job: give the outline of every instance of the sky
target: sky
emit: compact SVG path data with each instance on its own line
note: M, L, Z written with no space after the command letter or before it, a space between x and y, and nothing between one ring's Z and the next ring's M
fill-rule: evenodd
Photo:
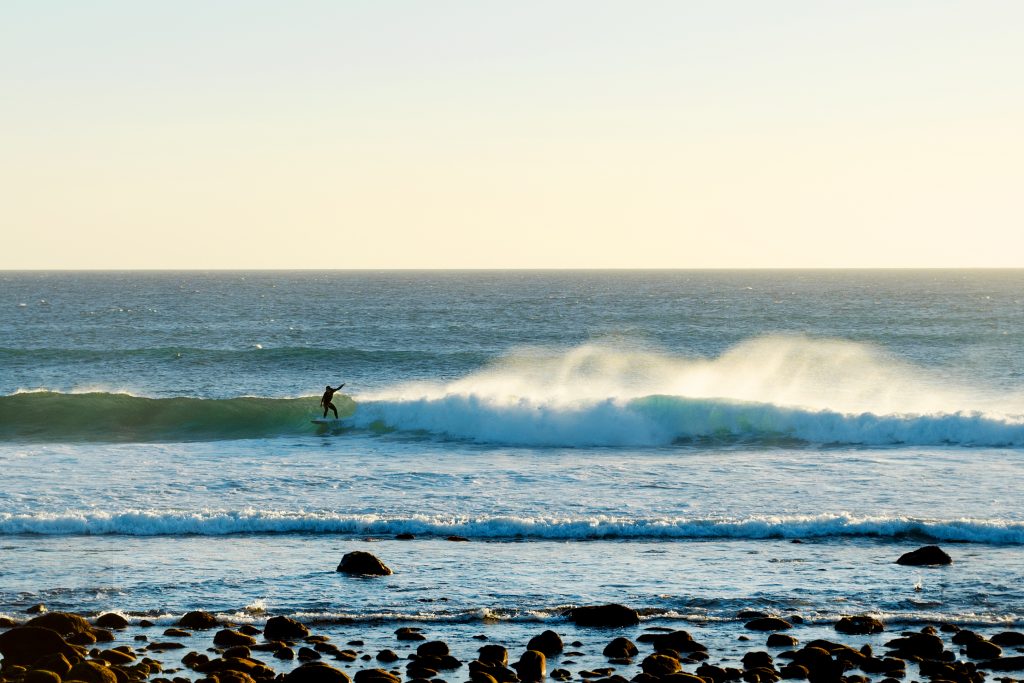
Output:
M731 0L281 1L237 0L114 1L4 0L0 13L0 269L73 268L607 268L1024 267L1024 2L984 0Z

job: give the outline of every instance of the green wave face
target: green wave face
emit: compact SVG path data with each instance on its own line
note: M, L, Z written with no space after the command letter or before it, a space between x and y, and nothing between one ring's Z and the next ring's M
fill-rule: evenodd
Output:
M53 441L122 441L126 442L243 439L312 432L317 429L309 419L322 415L316 397L282 399L251 397L223 399L205 399L181 397L156 399L109 393L66 394L51 392L33 392L0 397L0 440ZM356 409L351 397L339 395L333 399L341 417L351 416Z

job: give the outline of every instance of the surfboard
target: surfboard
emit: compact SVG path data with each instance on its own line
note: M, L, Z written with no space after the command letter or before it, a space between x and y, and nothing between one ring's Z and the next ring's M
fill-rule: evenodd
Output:
M343 419L339 418L315 418L311 419L311 423L321 425L339 425L343 423Z

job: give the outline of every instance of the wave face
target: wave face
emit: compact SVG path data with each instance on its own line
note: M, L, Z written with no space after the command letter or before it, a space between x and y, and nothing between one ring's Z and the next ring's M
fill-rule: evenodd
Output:
M638 519L604 516L572 518L496 516L473 518L418 515L405 517L391 517L373 514L341 514L328 512L236 511L170 512L155 510L134 510L117 513L79 512L24 514L0 513L0 534L173 536L184 535L221 536L239 534L300 534L389 535L408 532L420 536L461 536L473 539L541 539L560 540L587 539L823 539L844 537L895 538L910 537L933 541L1024 545L1024 522L1004 520L932 520L888 516L860 517L843 514L756 516L744 518L706 518L672 517Z
M317 398L279 399L248 397L226 399L174 398L147 398L118 393L97 392L77 394L67 394L45 391L33 391L0 397L0 439L11 440L72 441L178 441L265 437L314 430L309 420L316 409ZM355 406L350 398L337 395L334 400L340 414L351 414Z
M596 447L661 446L702 440L766 444L814 444L1024 447L1024 394L972 387L897 360L870 346L851 342L793 337L763 337L740 344L711 360L589 344L565 351L524 348L454 382L405 384L357 396L358 406L348 397L337 399L347 426L375 432L417 432L448 439L517 446ZM308 419L316 414L316 399L231 398L225 399L173 398L152 399L113 393L64 394L40 391L0 397L0 439L145 441L255 438L315 432Z

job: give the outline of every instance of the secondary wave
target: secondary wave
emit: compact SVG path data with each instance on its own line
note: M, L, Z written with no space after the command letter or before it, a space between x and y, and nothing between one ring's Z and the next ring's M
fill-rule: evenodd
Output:
M742 518L691 518L687 517L631 518L600 516L574 518L493 516L473 518L418 515L399 518L373 514L352 515L327 512L294 512L263 510L178 512L154 510L132 510L114 513L92 511L25 514L0 513L0 534L168 536L189 535L220 536L240 534L293 534L392 535L402 533L435 537L457 535L472 539L540 539L562 540L585 539L822 539L841 537L912 538L952 542L1024 545L1024 521L964 519L932 520L893 516L863 517L844 514L757 516Z
M0 397L0 439L58 441L73 440L126 441L175 441L255 438L314 430L308 419L316 408L316 398L279 399L248 397L226 399L174 398L147 398L118 393L103 392L68 394L45 391L34 391ZM350 398L338 395L333 399L341 414L351 414L355 407Z

